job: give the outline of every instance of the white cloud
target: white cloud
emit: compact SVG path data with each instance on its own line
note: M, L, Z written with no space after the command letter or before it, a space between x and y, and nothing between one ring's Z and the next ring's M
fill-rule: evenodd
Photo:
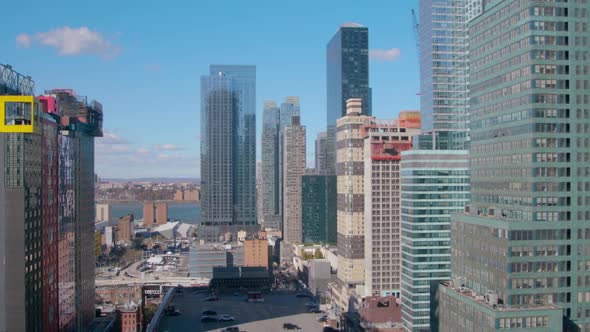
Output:
M135 145L125 138L106 130L103 137L95 140L95 151L96 171L103 177L112 177L116 178L125 177L198 177L200 173L200 161L198 153L192 151L187 153L186 149L173 144L149 145Z
M112 58L117 56L121 51L120 47L115 46L100 33L96 31L92 31L88 27L72 28L68 26L63 27L30 35L23 33L19 34L16 38L17 45L22 47L29 48L34 43L55 48L61 56L74 56L86 54L97 55L107 58Z
M182 150L182 148L177 146L178 145L170 144L163 144L161 145L155 145L155 148L161 150L169 151L173 151Z
M382 61L394 61L399 57L401 53L399 48L393 48L389 49L373 49L369 50L369 57L371 60Z
M128 144L129 142L127 139L120 136L114 133L105 130L103 133L103 137L96 141L100 144Z
M17 35L16 39L17 45L21 47L28 48L30 47L32 42L30 37L26 34L22 33L18 35Z

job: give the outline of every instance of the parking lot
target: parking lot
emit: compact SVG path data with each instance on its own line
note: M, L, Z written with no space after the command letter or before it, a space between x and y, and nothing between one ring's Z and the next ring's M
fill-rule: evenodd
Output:
M322 325L315 320L320 314L310 314L305 304L311 300L307 298L299 298L295 296L296 292L282 291L263 294L264 302L247 302L245 292L239 295L227 294L219 295L219 300L210 302L204 301L209 295L205 293L194 294L192 290L187 288L182 294L176 294L170 303L177 307L182 313L181 315L164 317L159 328L159 332L190 331L219 331L225 327L232 326L239 326L240 331L253 332L270 332L283 331L283 323L291 323L300 326L302 331L322 331ZM236 319L232 322L217 322L201 323L201 315L204 310L211 310L216 312L220 315L230 315Z

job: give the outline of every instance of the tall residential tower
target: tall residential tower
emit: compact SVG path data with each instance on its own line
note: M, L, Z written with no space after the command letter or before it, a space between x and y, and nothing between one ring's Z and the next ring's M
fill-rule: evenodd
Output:
M362 114L362 99L353 98L347 101L347 115L337 121L337 207L337 236L338 258L337 284L331 285L334 302L338 310L346 311L350 309L349 303L351 298L359 298L362 294L357 287L363 285L365 278L364 262L365 256L365 250L364 208L365 204L364 189L364 147L362 127L370 124L373 118Z
M300 124L300 120L299 116L293 116L291 125L285 127L283 134L283 193L284 197L283 214L283 229L284 249L281 254L282 257L291 257L292 244L300 244L302 241L302 176L304 175L306 167L306 128Z
M262 136L261 143L261 178L261 207L262 209L261 214L262 218L261 223L266 227L280 229L280 224L282 211L279 202L279 196L282 189L279 180L280 165L279 160L279 129L280 111L274 101L264 101Z
M397 120L375 120L363 129L364 143L364 239L365 295L370 296L386 296L393 295L399 298L401 290L401 197L400 164L402 157L402 151L411 150L413 136L420 134L420 113L416 111L402 111Z
M201 186L202 200L201 225L199 237L209 240L216 240L223 231L236 232L237 228L256 229L256 125L255 120L256 66L222 65L211 65L209 75L201 77Z
M363 102L361 114L371 116L371 90L369 86L369 39L368 28L356 23L345 23L338 30L327 45L327 140L328 148L327 152L328 174L336 175L336 120L346 115L346 101L351 98L360 98Z

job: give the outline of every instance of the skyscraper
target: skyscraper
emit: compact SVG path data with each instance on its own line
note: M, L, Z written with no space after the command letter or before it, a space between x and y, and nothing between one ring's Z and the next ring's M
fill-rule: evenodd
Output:
M0 132L0 164L4 166L0 174L0 254L3 258L0 264L0 331L44 331L44 317L49 310L43 307L43 295L44 267L49 268L43 254L44 245L49 246L43 236L43 221L42 214L50 208L40 197L44 190L41 173L47 169L42 164L42 139L43 127L39 128L39 120L33 118L31 112L34 107L31 103L9 103L2 100L2 125L7 124L15 126L22 124L37 126L34 133L18 133ZM18 77L25 82L29 82L29 88L23 88L5 79L5 75L0 76L0 95L28 95L32 97L34 93L34 83L30 77L25 77L15 72L10 68L0 64L0 70ZM47 220L51 225L53 217ZM55 330L55 325L48 328Z
M291 125L285 127L283 134L283 193L284 197L283 216L283 231L284 247L286 250L281 253L281 257L291 257L291 245L302 243L302 213L301 209L302 203L302 186L301 181L306 169L306 130L304 126L301 126L299 116L293 116Z
M412 137L420 133L420 112L401 111L399 120L375 120L363 129L364 146L364 241L365 253L364 257L365 277L364 285L366 296L400 296L401 288L401 201L400 166L402 152L412 148Z
M264 106L262 142L263 192L263 215L265 227L283 230L283 224L282 220L283 212L283 159L284 129L292 124L293 117L300 115L299 97L295 96L288 96L284 102L277 108L275 101L265 101Z
M346 115L346 101L351 98L360 98L363 102L361 115L372 115L371 106L371 90L369 86L369 47L368 28L356 23L345 23L338 30L327 45L327 139L328 149L327 154L328 174L336 175L336 120Z
M466 18L466 0L420 0L420 23L419 32L421 92L422 131L434 134L435 149L446 149L459 150L467 148L469 139L468 72Z
M336 202L336 175L327 175L307 174L302 177L302 231L304 243L336 243L336 211L337 207Z
M422 134L414 138L413 150L402 153L402 317L406 331L426 331L430 329L431 302L436 282L448 278L450 271L450 215L461 210L469 201L469 167L467 158L469 142L468 69L466 19L466 0L420 0L419 51L420 55L421 109Z
M280 225L279 229L284 232L284 215L285 195L284 190L285 186L284 171L285 166L284 163L284 152L285 142L284 135L285 129L293 124L293 119L300 116L300 110L299 97L295 96L287 96L285 102L281 103L280 109L279 126L279 174L278 183L280 184L279 201L279 207L281 208Z
M349 310L349 299L354 295L358 297L363 294L356 293L356 286L363 284L365 279L364 262L364 250L365 246L364 239L364 163L362 127L370 124L373 118L362 114L362 100L355 98L347 100L347 115L337 120L337 142L338 146L337 157L337 212L338 284L332 287L332 292L337 310Z
M60 324L67 326L59 329L65 330L72 329L71 323L66 320L71 317L71 298L69 270L74 266L74 304L75 326L72 330L84 330L89 327L95 315L94 305L95 293L95 286L94 261L95 253L94 240L95 200L94 143L95 137L102 137L102 126L103 118L102 105L96 101L88 101L88 97L77 95L72 89L56 89L45 92L55 98L58 104L61 116L60 133L58 138L59 150L59 166L60 178L58 202L60 211L59 231L60 241L64 240L64 247L72 249L71 242L73 237L74 241L73 250L63 254L65 273L59 273L60 295L60 313L64 304L64 319L60 316ZM62 173L66 178L61 178ZM62 283L64 291L62 295Z
M255 135L256 129L255 118L256 72L255 66L211 65L209 75L201 76L201 179L202 201L200 237L209 240L216 240L221 233L227 231L235 232L237 228L256 229L256 158Z
M280 164L279 145L279 130L280 112L274 101L265 101L263 113L263 123L261 144L262 190L261 197L262 195L262 222L265 227L280 229L280 223L282 213L280 203L280 194L282 187L279 181Z
M4 257L0 266L0 331L62 331L85 330L94 319L94 137L102 136L102 107L98 102L87 103L85 97L77 96L75 105L69 104L59 93L33 98L34 85L30 77L24 77L5 66L0 66L0 86L2 122L0 133L0 162L3 166L0 177L0 256ZM78 137L72 143L71 150L65 149L62 143L67 135ZM76 185L65 187L63 175L68 175L67 179ZM74 93L70 90L58 90L65 93ZM67 245L62 245L62 240L67 238Z
M590 331L590 279L589 256L590 184L590 145L589 141L590 109L588 60L590 56L588 32L590 5L587 1L558 1L546 2L505 0L484 3L482 13L469 23L471 135L472 201L464 213L453 216L452 243L452 283L441 285L439 312L441 328L452 329L457 323L453 318L458 308L466 308L465 324L477 324L482 318L492 323L488 330L535 327L544 331L562 331L562 317L566 325L563 330ZM456 288L464 290L467 294L459 293Z
M415 150L403 151L401 165L402 255L402 318L405 331L430 331L433 296L438 281L447 280L450 276L451 257L450 252L451 215L461 211L468 202L470 193L468 152L464 150Z
M318 132L315 143L315 166L316 174L321 175L326 175L328 167L327 162L327 155L328 151L327 140L327 132Z

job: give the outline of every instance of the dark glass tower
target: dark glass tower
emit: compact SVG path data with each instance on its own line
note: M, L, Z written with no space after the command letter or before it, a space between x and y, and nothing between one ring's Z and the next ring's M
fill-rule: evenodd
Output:
M279 127L280 111L275 102L266 101L264 105L263 116L263 123L261 152L262 160L261 166L262 170L262 224L267 227L279 229L281 216L280 197L281 186L279 180L279 161L280 157L279 152Z
M337 234L336 229L336 210L337 206L336 199L336 176L316 175L304 175L302 178L302 234L304 243L336 243Z
M210 65L210 75L201 77L201 188L203 197L201 222L203 226L200 237L214 241L222 232L235 230L230 226L256 226L256 129L255 118L256 72L255 66L222 65Z
M336 120L346 115L346 100L353 98L362 98L362 115L371 115L371 90L369 86L369 64L368 51L369 47L368 28L356 23L345 23L338 30L327 45L327 98L328 164L328 174L336 175Z

